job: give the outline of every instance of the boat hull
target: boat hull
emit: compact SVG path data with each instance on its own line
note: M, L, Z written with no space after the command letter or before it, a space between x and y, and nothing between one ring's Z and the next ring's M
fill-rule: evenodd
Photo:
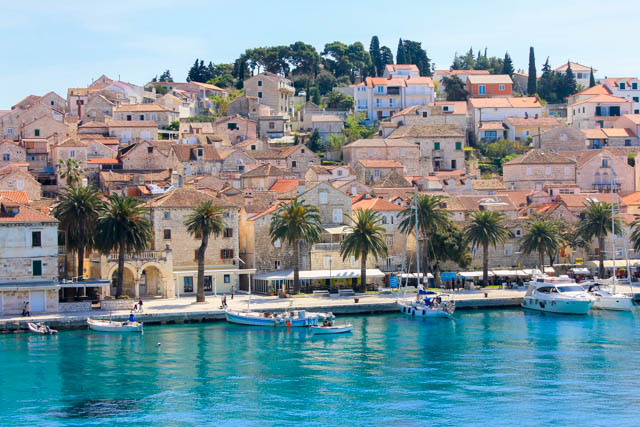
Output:
M41 328L36 324L29 322L27 325L29 330L34 333L36 334L45 335L50 335L57 334L58 331L53 329L49 329L49 331L45 331L47 330Z
M450 318L453 314L448 312L443 309L435 309L420 305L405 304L399 303L399 306L402 313L414 317L444 318Z
M102 332L115 332L119 333L126 332L143 332L143 323L134 322L133 324L125 324L121 322L101 321L93 321L90 319L88 320L89 328L92 330Z
M548 300L541 300L534 298L525 297L522 306L523 308L546 312L561 314L567 314L584 315L590 310L593 304L593 300L558 300L554 301Z
M596 296L595 301L592 307L594 309L604 310L621 311L632 311L633 307L633 299L625 295L621 296L612 295L610 296Z
M239 312L225 311L226 320L231 323L250 326L286 327L301 327L318 326L318 316L309 316L301 319L297 318L291 319L282 316L269 318L260 316L259 313L248 312Z
M349 324L348 325L332 326L328 327L322 326L312 326L311 329L314 335L318 335L339 334L352 332L353 326Z

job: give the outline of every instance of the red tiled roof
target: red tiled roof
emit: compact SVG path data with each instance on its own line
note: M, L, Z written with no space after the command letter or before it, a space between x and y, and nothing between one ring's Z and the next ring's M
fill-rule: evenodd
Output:
M363 198L353 203L352 208L354 211L360 209L370 209L376 211L398 211L403 210L402 207L392 203L380 198Z
M297 189L300 184L300 180L296 179L278 179L274 183L269 190L278 193L285 193Z
M0 197L5 197L19 203L25 204L29 204L29 198L27 193L23 191L0 191Z
M87 160L87 164L119 164L119 163L118 159L114 158L92 158L94 159L89 159Z

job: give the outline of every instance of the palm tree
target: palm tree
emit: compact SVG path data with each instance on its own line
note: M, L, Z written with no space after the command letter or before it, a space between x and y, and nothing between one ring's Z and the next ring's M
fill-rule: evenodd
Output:
M74 186L80 182L82 178L82 172L80 162L73 158L69 158L65 160L60 159L58 163L60 177L66 180L66 183L70 186Z
M490 245L494 247L505 242L511 233L503 224L504 214L498 211L483 210L475 212L472 216L470 222L465 228L465 240L475 247L482 247L483 251L483 283L488 284L488 253Z
M287 203L281 203L272 217L269 232L272 244L279 240L284 242L293 247L294 289L294 293L298 293L300 289L299 274L299 242L311 244L320 241L321 229L319 225L321 218L318 209L314 206L308 204L296 198ZM282 295L286 294L285 288L283 283Z
M526 232L523 237L521 244L521 249L525 254L538 253L540 270L544 272L544 254L546 253L550 255L554 253L559 249L561 242L561 237L556 224L548 220L536 219L530 223Z
M430 236L441 230L447 229L450 225L450 212L443 207L445 200L444 196L424 194L418 196L417 201L418 232L422 236L423 246L422 252L423 264L430 269L431 265L429 258L429 248L433 253L435 259L439 255L433 251L433 247L430 243ZM401 221L399 227L402 232L409 233L414 232L416 220L415 210L415 205L405 208L400 214ZM440 278L434 276L437 286Z
M599 277L604 279L604 267L605 239L608 234L612 232L612 219L611 204L604 202L597 202L590 200L585 207L581 214L581 221L579 227L580 234L588 241L594 238L598 239L599 263ZM616 231L621 230L621 224L618 218L615 222Z
M152 238L152 225L145 215L147 214L142 201L134 198L113 194L108 197L108 202L99 215L95 237L95 245L102 252L107 254L114 250L118 250L118 264L116 288L116 298L122 296L124 271L125 252L139 251L145 249Z
M98 218L99 213L103 206L103 202L100 198L99 193L94 187L75 187L71 186L63 191L60 196L60 202L53 208L53 213L60 223L60 228L65 232L66 238L66 244L69 249L76 251L77 255L77 277L81 279L83 277L84 265L84 255L85 249L91 249L93 245L93 236Z
M185 225L189 234L193 236L201 236L201 244L198 250L197 257L198 265L197 288L197 302L205 302L204 287L204 275L205 253L207 248L210 235L212 234L217 237L223 232L226 226L223 219L224 213L224 209L219 206L214 206L210 199L201 203L193 209L193 212L185 219Z
M361 263L361 285L366 291L366 264L368 256L372 254L376 259L386 256L387 252L387 248L383 234L385 229L379 226L382 220L381 216L376 212L369 209L358 209L354 217L348 216L352 224L347 235L342 241L340 245L340 253L344 261L348 257L352 256Z

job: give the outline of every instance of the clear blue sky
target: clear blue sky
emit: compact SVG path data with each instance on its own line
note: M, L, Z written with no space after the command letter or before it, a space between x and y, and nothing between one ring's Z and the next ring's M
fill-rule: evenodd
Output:
M377 1L325 0L308 5L306 0L272 2L264 1L137 0L101 2L70 0L57 1L25 0L21 1L1 0L0 36L5 43L0 64L0 109L6 109L28 94L41 95L53 89L65 98L67 87L84 87L102 74L141 85L168 68L176 80L183 80L196 57L215 62L232 62L245 48L292 43L299 40L312 44L320 51L327 42L338 40L347 43L361 40L367 49L372 35L378 35L382 44L390 47L395 54L399 37L420 41L437 68L448 68L455 52L488 47L489 55L503 56L506 50L511 54L516 69L527 69L529 46L534 46L538 70L549 55L553 67L569 59L598 69L597 76L640 76L640 57L633 47L639 23L638 2L629 0L596 1L582 0L578 8L573 1L560 0L514 1Z

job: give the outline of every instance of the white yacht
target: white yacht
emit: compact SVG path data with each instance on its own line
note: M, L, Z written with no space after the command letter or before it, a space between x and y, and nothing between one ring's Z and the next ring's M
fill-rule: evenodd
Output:
M534 277L532 281L528 282L528 288L521 307L542 311L565 314L586 314L594 303L594 297L587 293L584 289L573 280L566 276L554 277L543 276L539 277Z
M591 283L584 286L589 294L594 297L595 301L592 307L594 309L622 311L632 311L633 307L633 300L632 296L620 293L610 292L607 290L612 288L607 285L603 285L599 283Z

